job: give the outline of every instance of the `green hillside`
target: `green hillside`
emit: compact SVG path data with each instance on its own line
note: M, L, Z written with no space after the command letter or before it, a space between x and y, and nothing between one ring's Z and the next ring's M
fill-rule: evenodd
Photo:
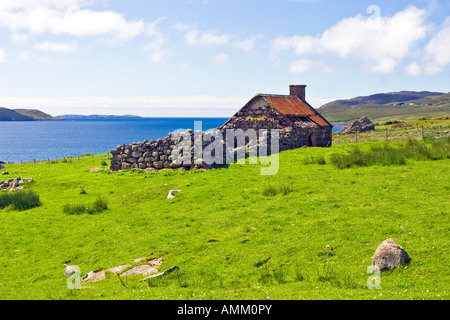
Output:
M56 120L54 117L39 110L33 109L15 109L14 111L21 114L32 118L35 120Z
M361 97L345 100L337 100L324 105L317 110L330 122L337 122L350 123L364 116L375 122L380 122L390 120L409 120L424 117L434 117L450 115L450 93L445 94L441 93L425 92L415 92L403 91L405 92L380 94L365 97Z
M35 120L31 117L24 115L13 110L8 109L6 108L0 107L0 121L31 121Z
M112 173L108 170L89 172L90 168L106 166L106 155L61 161L7 165L10 176L35 179L24 187L39 195L41 206L25 211L16 211L9 207L0 210L0 300L81 299L236 300L330 299L397 300L449 300L448 227L448 194L449 140L442 139L439 143L423 142L416 144L394 141L336 145L330 148L304 148L280 153L279 172L273 176L260 175L261 165L231 165L227 168L205 171L180 172L176 170L151 173L136 171ZM146 262L133 259L163 257L160 272L178 265L177 271L165 276L143 282L140 275L119 277L109 272L103 281L83 283L80 290L68 290L63 264L79 266L82 277L92 270L103 270L123 264L135 266ZM380 279L381 289L370 289L367 285L370 274L367 270L377 246L391 237L408 252L412 260L394 271L383 272ZM354 154L357 145L361 155L372 154L371 160L385 159L381 164L353 165L347 169L338 169L332 161L340 155ZM108 208L100 213L88 209L100 196ZM397 162L400 154L394 150L408 150L406 162ZM171 200L166 200L169 190L182 190ZM372 151L380 149L387 151L382 158Z

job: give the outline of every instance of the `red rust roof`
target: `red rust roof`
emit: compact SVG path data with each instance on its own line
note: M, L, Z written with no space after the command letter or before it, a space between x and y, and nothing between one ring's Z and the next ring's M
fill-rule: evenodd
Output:
M293 96L262 95L261 95L265 100L278 110L281 114L288 116L293 116L308 117L315 122L320 126L333 126L325 119L313 108L298 98Z

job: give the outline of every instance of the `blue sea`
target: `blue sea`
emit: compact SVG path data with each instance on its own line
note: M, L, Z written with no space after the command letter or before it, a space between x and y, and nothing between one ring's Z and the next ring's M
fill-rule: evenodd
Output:
M75 157L86 154L96 154L109 152L119 145L155 139L161 139L167 136L168 132L172 132L182 129L194 129L194 121L202 121L202 131L218 127L225 123L229 119L223 118L140 118L138 119L77 120L53 121L0 121L0 162L22 162L61 159L67 156ZM334 127L333 131L339 131L340 127Z

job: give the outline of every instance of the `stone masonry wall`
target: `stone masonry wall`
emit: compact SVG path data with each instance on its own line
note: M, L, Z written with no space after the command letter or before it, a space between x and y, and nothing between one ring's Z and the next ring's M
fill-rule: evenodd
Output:
M222 163L226 163L227 152L232 151L236 152L240 149L244 149L246 157L263 143L268 146L268 154L270 154L270 134L257 137L257 141L245 140L245 145L231 150L226 148L226 129L241 129L245 131L249 129L255 129L259 135L259 130L264 129L268 130L273 129L279 129L279 151L288 150L311 145L311 137L313 133L318 147L331 147L332 135L332 127L321 127L311 122L295 122L294 125L270 105L258 102L253 105L243 108L220 128L220 142L223 146ZM196 140L196 134L190 129L181 136L191 139L191 148L187 151L181 146L182 139L176 139L175 134L171 133L163 139L154 140L118 146L115 150L112 150L111 167L112 171L124 170L132 168L154 170L183 168L184 170L195 169L207 169L221 165L208 165L203 158L196 158L195 148L207 148L215 139ZM180 163L180 157L187 157L192 160L192 164ZM183 151L190 153L187 155L183 154ZM207 135L211 133L201 132Z

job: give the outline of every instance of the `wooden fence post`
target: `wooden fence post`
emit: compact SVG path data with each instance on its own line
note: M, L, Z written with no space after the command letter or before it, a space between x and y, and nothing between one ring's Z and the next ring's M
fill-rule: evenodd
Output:
M422 140L424 139L424 127L422 126L421 128Z
M385 140L388 141L388 129L386 129L385 132Z
M359 133L355 132L355 143L358 143L358 134Z

